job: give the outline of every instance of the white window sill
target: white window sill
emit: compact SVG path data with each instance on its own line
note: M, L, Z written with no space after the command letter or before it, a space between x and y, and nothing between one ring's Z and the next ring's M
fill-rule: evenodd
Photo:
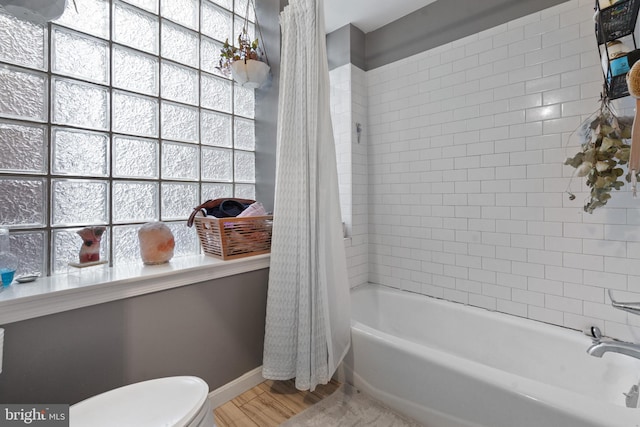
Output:
M70 310L179 287L261 269L269 267L270 254L266 254L228 261L224 261L204 255L174 258L167 264L147 266L142 263L110 268L103 266L90 267L76 270L66 274L40 278L34 282L21 284L15 282L0 292L0 325Z

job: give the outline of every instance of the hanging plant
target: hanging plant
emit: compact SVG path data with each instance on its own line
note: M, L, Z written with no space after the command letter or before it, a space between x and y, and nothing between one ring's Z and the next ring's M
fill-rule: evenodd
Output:
M244 28L243 31L238 37L238 46L230 44L228 38L225 42L220 52L220 60L217 69L227 76L231 76L232 70L232 64L237 61L254 60L260 60L261 54L259 47L259 43L258 38L251 42Z
M624 175L623 166L629 162L630 146L624 141L630 138L633 121L633 117L617 117L612 110L608 99L603 96L600 108L594 115L582 123L579 131L582 140L581 149L574 157L568 157L563 164L576 168L575 175L579 177L586 177L586 183L591 189L589 197L584 206L584 212L592 213L597 208L605 205L610 198L612 189L619 190L624 185L624 181L619 179ZM626 174L626 181L631 182L630 175ZM575 197L570 191L569 196L572 201Z
M225 42L220 52L219 66L215 67L228 77L230 76L241 86L253 89L260 87L266 80L269 74L270 69L266 53L260 47L259 39L251 40L248 33L249 20L248 22L249 7L254 5L252 0L248 0L242 31L239 35L237 41L237 46L230 44L228 38ZM255 26L261 37L261 31L256 17Z

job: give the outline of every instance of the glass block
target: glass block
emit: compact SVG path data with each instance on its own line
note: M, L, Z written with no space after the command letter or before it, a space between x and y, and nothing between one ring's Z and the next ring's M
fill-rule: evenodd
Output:
M119 136L113 136L113 173L114 177L133 178L158 178L159 172L159 160L158 162L159 150L158 141L139 138Z
M99 83L108 84L109 78L109 46L107 42L102 40L82 35L65 29L54 27L52 31L52 71L58 73L81 78Z
M139 244L138 231L141 225L135 225L133 226L117 226L113 227L113 241L114 249L113 251L114 263L119 265L136 262L140 264L141 260L139 249Z
M234 85L234 114L244 116L250 118L254 118L255 110L255 99L254 90L242 87L238 85Z
M215 67L219 67L220 54L223 44L212 39L202 36L200 43L200 66L201 70L220 76L225 77L223 73Z
M231 121L231 116L206 110L201 110L201 144L225 147L232 147L231 130L232 130Z
M53 246L52 251L52 270L54 274L69 272L69 262L79 262L79 251L83 241L77 233L82 228L74 228L72 229L53 230L52 235ZM100 260L107 260L109 238L108 233L108 229L102 236L100 244Z
M199 139L199 132L198 127L199 113L197 108L185 106L162 101L162 116L161 120L162 126L162 138L180 141L197 143Z
M129 94L118 91L113 91L113 132L125 133L134 135L156 137L158 134L158 124L159 120L158 103L157 99L145 97L146 96Z
M12 232L10 234L10 244L12 253L18 258L18 267L16 273L16 277L24 275L46 275L45 263L47 255L47 250L48 245L44 231Z
M188 30L164 20L162 22L162 33L161 54L163 58L169 59L197 68L199 64L199 38L197 33Z
M24 70L9 66L0 65L0 116L38 121L43 122L47 120L48 79L45 74Z
M199 147L195 145L166 142L162 144L162 177L165 179L176 179L197 180L199 173Z
M254 121L236 117L234 121L234 148L244 150L251 151L255 151L255 126Z
M229 197L233 197L233 189L232 184L208 183L202 183L202 194L201 198L202 202L213 199Z
M134 48L151 53L158 53L158 42L159 30L158 17L121 3L116 2L114 5L113 38L114 41Z
M193 183L172 183L164 182L161 184L162 200L162 220L173 220L186 219L198 204L198 185ZM194 235L193 230L191 230Z
M193 255L196 255L200 253L199 242L197 235L192 228L187 227L185 221L180 222L170 222L166 223L174 236L175 244L174 253L174 257Z
M199 24L199 4L198 0L173 0L169 1L163 1L161 5L161 15L165 18L167 18L175 22L195 30L198 30Z
M255 182L255 152L250 152L234 150L234 175L235 181L240 182Z
M255 193L255 185L251 184L235 184L235 197L239 198L243 198L252 200L256 200Z
M53 22L89 34L105 39L109 39L109 10L110 0L76 0L76 5L71 1L67 1L66 7L65 11L61 17Z
M235 5L234 12L243 18L248 16L250 22L255 22L255 12L253 7L254 3L247 0L235 0Z
M157 58L119 46L113 46L113 85L116 87L149 95L157 96L159 88L159 67Z
M202 22L201 33L222 42L228 39L231 43L234 38L232 31L232 14L228 11L221 8L205 0L203 0L201 13L202 17Z
M31 125L8 121L0 120L0 171L6 172L10 172L43 174L47 172L47 149L48 145L47 132L45 125Z
M45 179L30 178L28 179L6 177L8 178L0 178L0 216L2 224L7 226L28 227L41 227L46 225L46 190Z
M227 149L222 149L207 147L202 147L201 159L202 163L202 179L205 180L214 181L231 182L233 178L232 161L232 151Z
M55 123L75 126L98 130L108 130L109 124L109 92L106 88L80 82L53 77L52 90L52 121Z
M104 181L76 180L70 180L52 179L52 226L69 225L92 224L105 224L108 220L108 182Z
M213 76L202 74L201 79L201 104L203 107L225 112L231 112L231 81L221 78Z
M57 128L52 128L52 173L62 175L71 175L105 177L109 174L108 170L109 154L109 138L107 134L76 130Z
M161 75L161 95L163 98L194 105L198 105L198 72L195 70L163 61Z
M42 70L47 70L47 35L46 26L41 24L40 25L8 15L0 11L0 61L8 62L14 64Z
M159 217L158 212L159 207L158 202L159 194L158 183L152 182L115 181L112 183L113 191L113 223L141 222L157 221Z
M232 10L233 4L233 0L211 0L212 2L221 6L229 10ZM206 3L208 1L204 0L203 1L203 3Z
M159 9L158 4L158 0L123 0L128 3L139 7L155 14L157 14Z

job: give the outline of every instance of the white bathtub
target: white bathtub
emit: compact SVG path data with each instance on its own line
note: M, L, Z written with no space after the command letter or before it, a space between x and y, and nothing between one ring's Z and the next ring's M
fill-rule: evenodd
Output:
M365 285L352 291L352 347L341 368L341 377L384 403L430 427L476 426L493 427L623 427L640 426L640 409L626 408L624 393L640 381L640 361L623 355L608 353L599 359L585 353L592 341L582 333L530 320L373 285Z

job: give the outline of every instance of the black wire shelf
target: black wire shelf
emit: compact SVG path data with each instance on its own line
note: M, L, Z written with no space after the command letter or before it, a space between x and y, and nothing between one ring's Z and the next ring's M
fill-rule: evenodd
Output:
M640 52L637 48L634 32L640 8L640 0L623 0L600 10L599 0L595 0L595 8L597 12L595 30L600 56L609 58L608 43L631 35L634 50L626 55L609 60L606 67L603 71L605 82L606 94L609 99L618 99L629 95L626 79L626 73L634 63L640 59ZM616 61L615 73L612 65ZM620 64L625 66L620 70Z
M630 35L634 31L640 7L640 0L622 0L610 6L600 10L597 21L596 30L596 35L599 45L605 44L611 41Z

